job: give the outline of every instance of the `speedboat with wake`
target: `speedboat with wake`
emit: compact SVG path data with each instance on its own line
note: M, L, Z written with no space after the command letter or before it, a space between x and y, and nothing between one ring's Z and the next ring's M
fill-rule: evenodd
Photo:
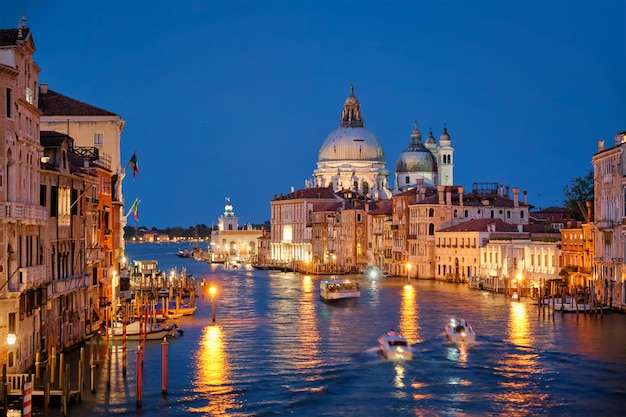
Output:
M379 339L382 354L385 358L393 360L400 359L413 359L413 353L410 345L406 338L405 338L393 330L390 331L382 335Z
M451 341L455 343L470 342L474 342L476 335L474 331L470 325L463 319L458 320L454 318L452 318L445 327L446 332L448 337Z

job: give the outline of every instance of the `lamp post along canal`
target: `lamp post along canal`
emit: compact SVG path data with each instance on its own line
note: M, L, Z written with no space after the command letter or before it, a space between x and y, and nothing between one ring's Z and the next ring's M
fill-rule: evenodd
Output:
M215 297L215 293L216 291L215 286L211 286L210 289L211 300L212 312L212 322L215 323L216 319L216 314Z

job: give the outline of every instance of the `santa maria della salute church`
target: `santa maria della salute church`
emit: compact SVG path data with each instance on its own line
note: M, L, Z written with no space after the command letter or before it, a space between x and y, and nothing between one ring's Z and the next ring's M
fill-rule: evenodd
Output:
M383 148L374 134L365 127L360 104L351 85L349 95L344 103L338 127L331 132L322 143L312 180L306 180L304 189L292 190L291 194L275 196L271 203L271 234L262 244L259 251L260 262L292 269L320 273L336 273L362 270L369 266L375 266L392 274L405 274L408 263L413 262L415 274L432 277L435 273L433 255L434 231L442 222L409 225L409 205L431 199L433 194L449 192L454 188L457 195L459 187L453 187L454 150L445 126L438 142L432 133L424 140L416 121L411 132L409 146L396 158L395 177L390 180L390 172L387 168ZM429 242L410 242L409 237L415 238L419 230L428 237ZM421 256L421 266L419 256L409 257L410 252Z
M338 193L350 191L366 199L380 200L390 198L392 194L416 187L418 183L426 186L453 185L453 155L454 149L451 145L451 140L444 126L438 145L431 131L424 143L416 121L413 129L409 146L399 156L396 162L394 189L389 186L389 171L386 166L383 148L374 134L365 128L359 101L355 95L352 85L349 96L344 104L339 127L331 132L321 146L313 183L307 182L307 189L310 185L321 188L329 188Z

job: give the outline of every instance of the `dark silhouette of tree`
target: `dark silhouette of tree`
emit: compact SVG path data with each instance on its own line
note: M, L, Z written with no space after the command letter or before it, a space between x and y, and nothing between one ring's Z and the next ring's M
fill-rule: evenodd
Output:
M564 191L565 199L564 203L565 207L573 218L580 221L584 221L588 222L594 219L588 219L587 213L586 202L591 201L593 207L594 193L594 173L592 169L584 176L575 178L570 181L570 185L565 186Z

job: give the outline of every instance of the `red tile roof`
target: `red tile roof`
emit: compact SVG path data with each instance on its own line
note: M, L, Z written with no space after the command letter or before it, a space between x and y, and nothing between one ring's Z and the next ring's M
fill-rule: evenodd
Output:
M47 93L40 93L39 98L39 108L45 116L65 115L76 116L117 116L116 114L94 106L77 100L48 89Z
M518 225L507 223L499 219L493 219L489 218L487 219L476 219L463 222L440 230L442 232L455 232L459 231L478 232L484 232L488 231L488 225L495 224L495 232L518 232Z
M0 29L0 46L13 46L17 45L19 29ZM31 35L30 28L22 28L22 39L25 40Z
M338 198L332 189L328 187L312 187L295 191L289 194L285 195L275 196L274 201L281 200L304 199L336 199Z

